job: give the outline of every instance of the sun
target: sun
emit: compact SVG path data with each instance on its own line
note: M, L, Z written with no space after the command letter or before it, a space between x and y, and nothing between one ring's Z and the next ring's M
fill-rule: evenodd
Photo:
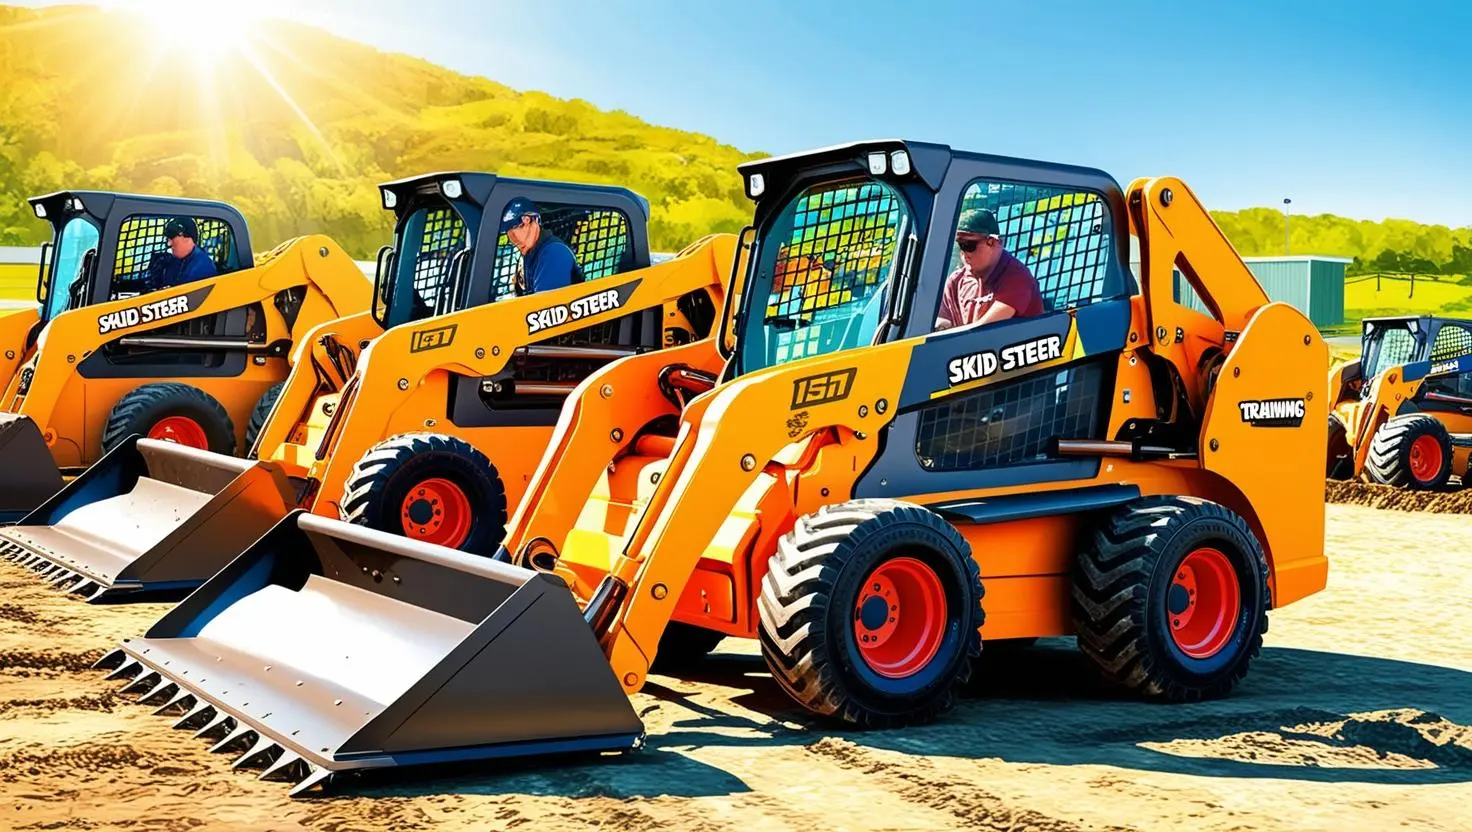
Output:
M270 0L253 0L245 4L237 0L192 0L184 5L166 0L104 0L99 4L106 9L125 12L136 17L148 32L152 54L161 58L167 56L170 61L183 59L199 70L210 70L226 59L247 52L264 19L290 17L288 3ZM182 9L187 25L181 28L177 25Z

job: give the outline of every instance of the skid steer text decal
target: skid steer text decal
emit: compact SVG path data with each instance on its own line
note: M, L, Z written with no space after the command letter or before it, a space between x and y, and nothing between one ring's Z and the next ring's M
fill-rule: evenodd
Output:
M1306 400L1302 398L1238 402L1242 421L1257 427L1299 427L1305 415Z
M593 316L622 308L628 301L640 280L625 285L604 290L578 298L567 303L527 313L526 320L529 335Z
M1433 375L1448 373L1456 373L1460 372L1462 359L1456 359L1447 361L1438 362L1432 365L1428 374Z
M450 346L454 340L458 324L445 326L413 332L411 336L410 353L416 353Z
M791 409L814 406L843 400L849 395L856 372L856 367L835 372L801 378L794 381Z
M130 307L101 315L98 319L99 334L105 334L112 331L154 322L186 314L191 311L191 296L182 295L134 307Z
M1057 335L1049 335L1043 337L1007 346L998 351L988 350L951 359L947 364L948 380L951 386L986 378L998 372L1009 372L1059 359L1063 353L1063 338Z

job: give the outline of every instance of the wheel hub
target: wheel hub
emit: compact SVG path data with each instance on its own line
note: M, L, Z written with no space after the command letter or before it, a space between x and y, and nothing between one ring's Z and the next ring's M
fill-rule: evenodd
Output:
M940 579L931 567L916 558L897 557L880 564L867 579L856 600L853 613L854 634L861 657L873 671L887 678L906 678L922 670L937 653L945 633L947 616L945 592Z
M458 484L443 478L429 478L412 487L404 498L401 508L401 521L404 534L410 538L458 549L469 536L472 520L471 502Z
M1220 550L1204 547L1195 550L1182 560L1173 577L1166 599L1170 633L1177 647L1189 657L1197 659L1211 658L1227 646L1236 629L1240 613L1241 591L1236 573L1229 559Z
M1443 461L1443 455L1440 443L1431 435L1423 435L1416 438L1412 443L1409 456L1409 466L1412 474L1418 482L1426 483L1435 479L1440 472Z
M199 423L187 416L168 416L155 423L148 432L148 438L156 440L166 441L208 451L209 446L207 434Z

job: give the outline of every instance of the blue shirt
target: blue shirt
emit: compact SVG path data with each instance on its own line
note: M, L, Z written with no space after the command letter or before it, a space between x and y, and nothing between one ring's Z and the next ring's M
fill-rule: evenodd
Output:
M583 280L582 272L570 247L550 232L543 230L536 244L523 255L523 272L526 282L526 289L530 294L564 287Z
M214 260L200 247L196 246L190 254L182 259L175 257L170 252L160 252L164 256L155 258L144 281L144 292L150 292L175 286L185 283L216 276L218 272Z

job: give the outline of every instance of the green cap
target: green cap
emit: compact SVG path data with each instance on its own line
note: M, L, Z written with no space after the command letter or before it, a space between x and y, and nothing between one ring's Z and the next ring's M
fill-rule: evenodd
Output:
M1000 236L999 224L995 216L991 211L984 209L972 209L962 213L956 233L969 233L983 235Z

